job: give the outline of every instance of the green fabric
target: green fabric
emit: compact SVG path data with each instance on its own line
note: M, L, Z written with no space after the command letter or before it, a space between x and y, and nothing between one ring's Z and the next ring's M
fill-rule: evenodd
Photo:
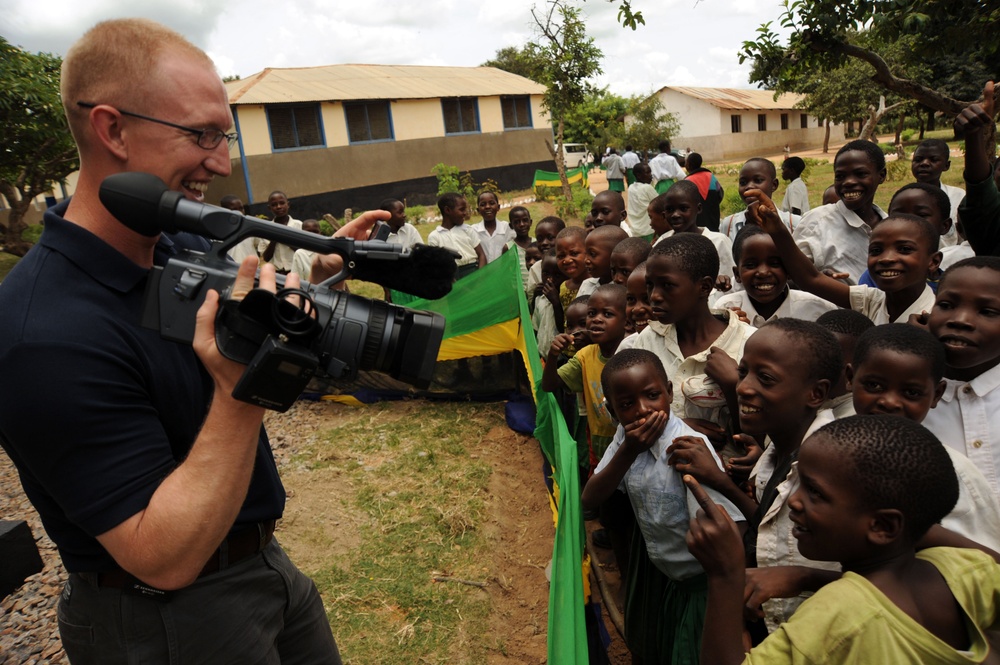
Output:
M704 574L679 582L670 579L650 561L640 528L636 525L633 535L626 581L626 596L624 616L625 640L632 654L642 659L643 664L698 665L707 599L707 578Z
M655 188L658 194L663 194L676 182L672 179L663 179L665 180L660 180L655 183Z

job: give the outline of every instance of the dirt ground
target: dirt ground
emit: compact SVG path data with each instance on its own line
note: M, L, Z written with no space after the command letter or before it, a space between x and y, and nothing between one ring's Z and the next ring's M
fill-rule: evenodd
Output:
M486 591L491 598L490 633L508 636L506 655L490 654L487 663L547 663L548 583L545 570L551 558L554 527L542 472L543 456L536 440L499 425L492 428L477 446L480 459L490 464L494 470L489 482L488 521L479 529L492 544L490 548L495 554ZM289 497L278 535L303 570L308 571L333 556L346 553L358 544L358 530L365 518L357 514L345 514L341 507L344 495L355 491L350 482L332 469L308 470L287 465L282 468L282 478ZM318 432L337 427L346 419L353 417L348 407L322 403L296 409L294 420ZM630 662L626 650L611 621L606 619L605 624L614 641L610 650L614 665ZM409 410L412 402L382 403L382 409ZM612 585L617 589L617 570L613 563L605 564ZM326 531L331 538L307 537L318 525ZM592 588L599 598L598 584L593 579ZM278 431L273 423L268 430Z

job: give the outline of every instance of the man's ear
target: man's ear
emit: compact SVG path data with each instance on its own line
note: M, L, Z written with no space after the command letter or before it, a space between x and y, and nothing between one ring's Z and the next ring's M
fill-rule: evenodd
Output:
M880 509L872 512L869 519L868 530L868 539L870 543L881 546L890 545L904 535L905 519L903 513L897 509Z
M127 135L124 129L123 119L120 113L111 107L104 105L99 105L90 110L88 120L97 140L110 152L123 162L128 159Z

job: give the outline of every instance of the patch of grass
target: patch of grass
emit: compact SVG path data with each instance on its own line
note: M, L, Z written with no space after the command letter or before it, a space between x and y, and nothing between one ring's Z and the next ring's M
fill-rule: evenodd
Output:
M5 252L0 252L0 282L2 282L13 268L21 258Z
M310 573L321 592L345 662L393 664L477 662L498 648L496 636L488 633L489 595L476 587L432 581L437 574L485 582L482 562L490 556L479 530L487 514L483 497L493 469L471 454L489 429L502 421L501 404L424 404L405 419L386 420L381 412L359 418L328 432L296 458L312 468L332 466L345 475L358 490L350 509L364 512L369 519L360 534L361 542L346 559Z

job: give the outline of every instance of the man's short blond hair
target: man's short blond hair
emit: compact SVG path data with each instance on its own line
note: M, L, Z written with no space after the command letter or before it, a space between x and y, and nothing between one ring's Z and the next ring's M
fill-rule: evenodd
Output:
M154 21L134 18L111 20L99 23L82 36L68 51L62 64L61 93L64 107L76 140L80 143L82 136L80 130L89 111L76 105L78 101L95 104L106 104L136 112L154 113L156 109L146 108L147 101L156 85L157 66L163 52L169 50L203 60L208 68L214 69L214 64L205 53L178 33Z

